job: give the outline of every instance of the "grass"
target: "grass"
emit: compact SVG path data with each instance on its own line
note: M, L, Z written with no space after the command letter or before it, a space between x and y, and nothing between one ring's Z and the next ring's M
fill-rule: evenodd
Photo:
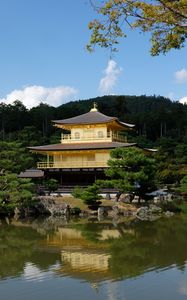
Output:
M56 203L63 203L68 205L72 208L78 207L79 208L83 211L87 211L89 210L87 205L85 204L84 203L81 199L75 198L73 196L69 195L63 195L65 196L58 197L55 199ZM126 210L133 210L137 208L132 204L118 203L116 203L114 199L109 200L103 199L99 200L102 202L101 205L102 206L112 207L117 204L119 207L119 209Z
M82 210L88 210L88 206L86 204L85 205L81 199L75 198L73 196L67 195L63 195L65 196L58 197L54 200L58 203L64 203L70 205L71 208L78 207ZM115 201L113 200L109 200L101 199L102 204L100 205L106 206L110 206L112 207L115 203Z

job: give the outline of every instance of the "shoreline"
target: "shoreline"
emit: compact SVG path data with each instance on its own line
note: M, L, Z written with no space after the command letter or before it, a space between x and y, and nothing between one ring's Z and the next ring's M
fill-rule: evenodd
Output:
M121 217L126 218L130 217L137 218L141 220L148 220L152 221L164 216L170 217L181 211L179 207L175 207L171 204L172 202L167 203L166 209L162 205L154 204L153 202L139 203L126 203L119 201L118 203L114 198L109 200L101 199L101 204L97 209L93 210L89 209L87 205L84 204L82 200L73 197L68 195L58 196L51 195L49 196L41 196L37 197L37 200L34 205L35 206L23 208L16 208L14 216L16 218L23 218L33 216L40 216L38 217L47 216L65 216L69 217L72 216L76 216L82 218L92 217L92 216L101 218L105 217L114 218Z

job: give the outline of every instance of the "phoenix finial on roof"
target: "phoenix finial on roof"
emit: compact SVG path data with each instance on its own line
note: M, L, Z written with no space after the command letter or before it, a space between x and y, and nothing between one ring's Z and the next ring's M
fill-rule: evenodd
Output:
M89 111L94 112L98 111L97 106L97 104L94 100L93 107L93 108Z

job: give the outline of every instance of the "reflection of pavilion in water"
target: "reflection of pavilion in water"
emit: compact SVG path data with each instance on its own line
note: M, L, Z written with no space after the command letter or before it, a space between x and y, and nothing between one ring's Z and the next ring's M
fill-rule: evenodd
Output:
M50 235L48 236L47 243L48 247L57 248L57 247L61 249L62 266L58 272L64 275L76 278L80 278L92 282L97 282L105 280L112 277L109 266L110 254L108 253L109 245L108 239L115 239L121 236L120 232L116 229L104 229L99 232L99 238L100 242L96 242L86 239L83 235L81 231L73 228L59 228L52 236Z
M56 230L47 234L46 237L39 241L37 248L45 253L59 253L61 258L61 263L55 271L56 272L63 276L69 276L73 278L79 278L93 283L92 287L96 287L94 284L113 277L113 275L110 267L111 257L109 251L111 244L111 240L119 239L126 233L130 234L134 234L134 230L129 228L119 227L114 228L113 226L106 224L99 225L98 230L94 231L94 227L89 228L89 224L79 224L81 229L69 227L56 227ZM30 227L33 224L27 223L22 223L14 220L13 223L16 226ZM42 231L40 226L37 226L37 231L45 235L46 231Z
M97 244L96 241L86 238L84 234L82 231L74 228L71 228L59 227L56 232L51 235L47 235L47 245L54 248L57 247L68 249L71 247L78 249L107 249L109 245L108 240L111 239L115 239L120 237L121 233L116 229L106 229L100 230L97 238L98 242ZM94 234L97 235L97 233Z
M84 239L84 238L81 231L73 228L58 228L58 233L56 234L60 235L61 240L65 238L66 237L68 239L77 239L79 240ZM99 240L106 240L110 238L119 238L121 235L119 231L120 230L114 229L101 229L103 230L99 231Z
M95 253L91 252L91 253L86 252L74 251L67 251L63 250L65 251L61 251L62 259L63 262L68 263L70 264L72 269L84 270L86 269L90 271L91 270L100 271L100 270L104 271L108 269L109 265L108 259L109 261L110 256L109 254L99 253Z
M84 251L72 249L73 250L62 250L61 253L62 261L63 265L59 272L61 272L65 275L70 276L76 278L80 278L93 283L93 282L97 282L105 280L112 277L112 274L110 273L109 264L110 254L102 252L90 251Z

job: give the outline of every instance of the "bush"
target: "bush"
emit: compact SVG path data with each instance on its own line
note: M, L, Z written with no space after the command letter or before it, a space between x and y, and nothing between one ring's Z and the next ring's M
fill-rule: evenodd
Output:
M71 214L74 215L79 215L81 213L81 209L78 207L73 207L75 208L71 208Z
M52 178L47 180L44 182L44 184L49 191L49 196L51 193L52 192L53 192L57 190L58 189L58 185L59 185L57 180Z
M180 203L175 201L171 201L173 202L162 202L160 205L160 206L164 212L168 211L172 212L177 213L181 212L181 208L179 207Z
M95 210L97 210L99 206L101 203L101 201L98 201L102 198L99 194L100 191L97 185L96 184L92 184L94 185L90 186L83 191L80 197L87 206L88 204L88 208Z
M31 179L27 179L17 178L17 175L12 173L6 173L2 176L0 176L0 214L13 214L16 207L27 207L31 205L33 196L33 187L34 187L30 180Z
M180 182L180 188L179 186L178 191L182 193L183 194L187 194L187 175L185 176L184 176Z
M76 186L73 190L71 194L72 194L73 197L77 198L81 198L81 196L83 192L83 188L82 188L78 186Z

